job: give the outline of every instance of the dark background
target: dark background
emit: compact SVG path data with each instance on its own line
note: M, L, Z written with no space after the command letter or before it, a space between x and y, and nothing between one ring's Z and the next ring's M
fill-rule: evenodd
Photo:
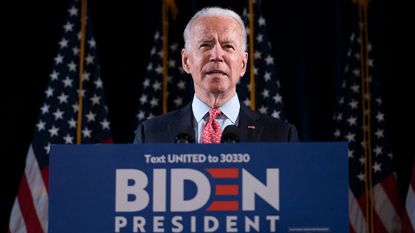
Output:
M351 2L344 0L300 0L296 1L262 0L263 7L281 85L288 120L297 126L302 141L327 141L332 139L332 118L336 100L336 91L343 69L351 23ZM6 39L2 49L0 89L2 103L0 107L1 115L0 126L2 137L0 151L1 160L0 233L7 229L9 215L24 166L25 158L47 83L50 70L67 12L69 0L57 0L34 1L25 0L3 5L2 38ZM133 140L134 123L142 81L145 74L154 33L161 18L161 1L107 1L89 0L89 9L97 47L111 123L115 143L129 143ZM382 82L384 89L384 100L386 111L386 122L394 152L402 200L406 193L414 152L411 144L413 136L404 136L413 134L413 115L414 100L409 83L414 75L410 72L414 54L409 52L411 27L405 27L415 20L403 11L409 7L402 3L393 5L385 0L374 0L370 2L369 28L375 54L375 78ZM179 20L187 21L195 9L209 5L218 5L232 8L240 14L245 4L244 0L176 0L179 10Z

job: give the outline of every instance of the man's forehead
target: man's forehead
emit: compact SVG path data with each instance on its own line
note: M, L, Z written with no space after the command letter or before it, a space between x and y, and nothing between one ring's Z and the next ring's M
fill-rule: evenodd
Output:
M231 17L227 16L202 16L194 21L191 26L191 30L201 31L206 32L212 31L212 32L216 31L227 32L232 32L236 30L240 31L241 29L239 24L236 20Z

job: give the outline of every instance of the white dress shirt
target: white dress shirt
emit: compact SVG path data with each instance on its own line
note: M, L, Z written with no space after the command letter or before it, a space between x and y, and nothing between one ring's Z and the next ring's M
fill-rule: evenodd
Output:
M218 109L222 112L216 119L220 126L223 132L225 127L232 124L234 125L238 125L238 119L240 108L240 104L237 93L234 96ZM202 131L204 126L209 118L209 113L210 107L199 99L195 94L192 103L192 109L194 116L194 123L195 137L200 144Z

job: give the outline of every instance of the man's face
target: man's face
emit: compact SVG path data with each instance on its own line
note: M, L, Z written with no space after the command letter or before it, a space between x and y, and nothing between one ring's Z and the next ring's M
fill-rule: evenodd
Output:
M206 16L200 18L193 22L190 29L190 38L188 51L182 49L182 62L184 70L192 75L196 94L209 95L217 95L232 96L236 91L236 86L239 80L244 74L246 70L247 58L248 56L246 52L242 50L242 31L238 23L233 18L218 16Z

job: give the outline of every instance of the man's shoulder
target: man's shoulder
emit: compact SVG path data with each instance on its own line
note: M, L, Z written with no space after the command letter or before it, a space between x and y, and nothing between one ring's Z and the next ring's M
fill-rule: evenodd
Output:
M169 122L172 119L174 119L174 117L176 114L177 110L170 112L156 116L154 116L145 120L140 123L146 125L153 124L157 124Z
M249 119L244 119L244 125L246 124L255 126L255 125L262 129L262 135L260 141L298 141L298 134L295 126L287 122L262 113L256 111L252 111L252 110L248 108L244 108L245 115Z
M152 125L158 126L165 125L171 123L175 121L179 121L188 117L187 115L191 109L186 104L186 106L179 109L174 110L157 116L152 117L141 122L141 124L149 126Z
M162 142L173 142L174 137L177 133L177 129L180 129L182 124L187 124L191 125L191 108L187 106L158 116L156 116L140 122L137 128L134 143L139 143Z
M269 126L273 126L277 128L290 128L295 126L293 125L288 122L274 117L257 112L260 116L261 117L257 120L259 121L264 125Z
M293 127L293 125L287 122L277 118L270 116L266 114L261 113L257 111L252 110L249 108L245 106L243 108L241 105L241 107L246 114L250 118L254 121L264 125L271 126L281 127L286 128Z

